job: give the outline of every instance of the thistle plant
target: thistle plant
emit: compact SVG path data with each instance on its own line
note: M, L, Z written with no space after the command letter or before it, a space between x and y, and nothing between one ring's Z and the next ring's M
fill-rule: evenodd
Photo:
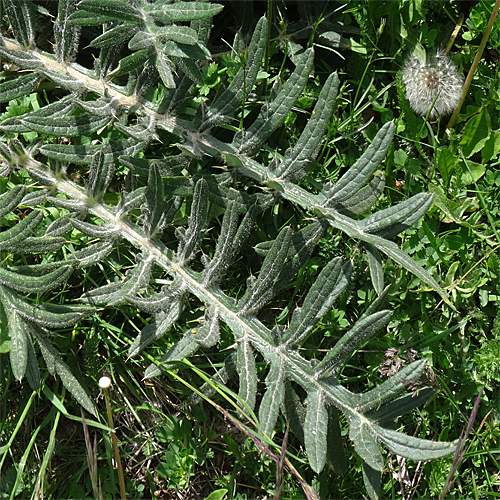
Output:
M208 354L218 346L223 322L234 335L234 350L227 354L223 374L235 373L239 379L239 395L246 408L256 408L258 383L256 358L269 364L258 413L260 432L271 435L281 411L286 416L294 433L303 440L313 471L320 472L327 462L341 474L345 469L338 411L344 414L356 452L362 457L365 482L371 498L379 498L383 459L381 445L408 459L427 460L454 452L454 444L410 437L389 427L395 418L427 401L433 391L407 392L407 383L420 380L426 361L415 360L377 387L357 394L340 384L342 369L357 350L388 324L391 313L382 306L387 296L382 255L388 256L428 284L448 302L448 297L433 277L390 240L420 219L432 203L432 196L423 192L389 208L369 214L384 189L384 177L379 170L393 138L394 124L386 123L360 157L337 182L324 182L314 194L297 183L306 176L322 143L334 109L339 80L334 72L324 83L314 111L296 143L269 163L261 161L260 151L274 131L281 126L304 89L315 62L312 48L295 57L295 68L272 97L231 139L219 133L224 125L239 123L246 96L255 87L268 41L267 19L260 18L246 52L245 63L229 85L208 103L192 100L201 73L196 61L210 57L205 45L213 18L222 6L201 2L94 0L59 0L53 54L35 47L37 10L30 0L4 0L14 37L0 39L0 56L26 72L0 85L0 99L5 102L34 92L41 81L48 81L65 92L63 97L35 110L0 122L4 140L0 145L4 176L14 169L29 177L25 185L18 185L0 196L0 215L4 216L23 206L33 208L27 216L0 234L0 249L5 255L30 253L47 258L18 266L9 258L0 269L0 298L11 338L10 360L15 379L26 378L34 390L40 385L39 352L51 374L58 376L87 411L95 413L93 402L51 343L51 329L71 326L104 308L117 308L125 304L151 317L129 348L129 356L134 358L173 328L191 295L205 305L196 328L190 327L162 357L145 369L145 378L158 377L175 362L194 355L201 348ZM364 244L377 299L323 358L310 360L298 349L350 283L354 262L337 257L327 262L301 304L291 315L287 329L258 319L258 312L291 282L312 254L317 242L333 227ZM240 253L258 217L285 200L311 215L298 232L284 226L275 239L258 243L254 249L263 258L259 274L248 277L246 291L236 300L223 291L223 278ZM67 283L74 271L100 264L113 279L81 294L81 304L61 305L50 303L50 293ZM74 62L82 26L99 26L101 31L89 44L96 49L93 69ZM116 276L107 258L119 243L135 256L135 263L123 277ZM199 257L200 243L221 213L220 235L211 252ZM88 236L89 244L73 251L60 252L72 230ZM59 207L66 214L48 225L44 208ZM72 180L67 172L76 166L85 177L85 184ZM21 135L35 131L41 137L27 145ZM159 141L173 153L157 158ZM166 278L160 288L151 277L158 271ZM175 228L176 245L166 244L170 228ZM110 203L108 196L120 184L118 201ZM211 169L211 157L224 169ZM189 211L187 225L178 214ZM300 401L297 386L308 395Z
M434 56L426 55L416 50L406 59L402 74L402 79L406 86L406 96L416 114L423 117L429 114L429 118L432 120L452 113L458 105L464 80L450 57L442 51L438 51Z

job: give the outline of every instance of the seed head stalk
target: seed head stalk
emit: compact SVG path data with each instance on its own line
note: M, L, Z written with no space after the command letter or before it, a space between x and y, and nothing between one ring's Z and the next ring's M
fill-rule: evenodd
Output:
M459 114L476 70L483 53L485 47L500 7L500 0L496 0L492 12L475 57L464 84L462 90L457 106L448 123L447 129L450 129L454 124Z
M111 380L107 377L102 377L99 381L99 385L103 393L106 404L108 420L108 425L112 430L111 435L114 453L118 471L120 490L120 494L121 500L126 500L126 494L124 478L120 456L118 446L116 435L114 430L114 426L111 408L110 403L109 393L109 389L111 385Z

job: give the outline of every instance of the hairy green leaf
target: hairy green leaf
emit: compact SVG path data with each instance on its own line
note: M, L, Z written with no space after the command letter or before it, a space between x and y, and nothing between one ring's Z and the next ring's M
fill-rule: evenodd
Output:
M283 364L272 364L269 373L265 380L266 384L266 390L262 398L259 409L259 422L262 430L266 435L271 436L276 424L280 406L283 404L285 396L285 387L284 383L285 377L285 370Z
M69 17L74 11L78 0L60 0L58 6L58 15L54 27L54 32L55 42L54 49L57 59L60 63L67 63L71 61L77 53L80 31L80 27L69 23Z
M257 374L254 354L250 344L247 340L243 340L238 343L237 358L237 370L239 378L239 396L246 404L252 411L255 405L257 386ZM241 405L243 410L245 409L243 405Z
M73 270L70 266L62 265L56 270L40 276L32 276L25 274L20 274L2 267L0 267L0 284L9 286L9 287L21 292L28 293L41 293L52 289L65 282Z
M309 393L306 399L307 410L304 428L305 443L306 449L311 467L316 473L320 473L326 463L328 415L325 405L325 395L320 391L315 391Z
M28 115L20 121L24 125L28 128L42 134L48 134L56 136L81 136L90 134L101 129L109 123L110 117L104 117L86 115L82 115L74 117L62 117L58 118L32 115Z
M34 9L31 0L3 0L7 15L9 19L14 35L21 46L26 48L31 46L34 41L34 28L33 24L34 20Z
M283 161L276 170L275 176L290 180L295 180L305 175L310 163L316 154L321 144L324 132L331 118L339 85L339 80L336 72L329 76L322 89L312 116L308 121L296 145L291 149L287 150Z
M259 116L245 132L239 148L239 153L250 154L256 151L259 146L270 136L272 132L282 124L301 93L313 68L313 49L308 49L298 58L295 70L283 86L278 95L269 105L263 106Z
M28 360L28 343L27 334L20 315L14 310L9 311L9 307L3 307L7 312L9 319L9 331L11 340L10 357L11 366L14 377L16 380L21 381L25 374Z
M190 2L180 1L173 3L169 0L158 0L154 3L145 3L143 6L144 11L159 21L164 23L188 21L196 19L200 19L214 16L222 10L223 6L219 4L212 3Z
M41 79L39 74L35 73L31 73L26 75L18 77L13 80L6 81L0 84L0 102L6 102L31 93L36 89Z
M53 374L57 373L60 377L64 385L78 402L82 406L93 415L97 415L97 410L92 400L87 394L85 390L66 364L62 360L57 351L48 341L41 330L34 328L32 331L40 348L46 362L49 371Z

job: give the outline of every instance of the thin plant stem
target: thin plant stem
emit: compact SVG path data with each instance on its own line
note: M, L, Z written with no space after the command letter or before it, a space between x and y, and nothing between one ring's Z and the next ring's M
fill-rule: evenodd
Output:
M107 413L108 419L108 425L112 430L111 435L114 453L118 471L120 490L120 494L121 500L126 500L126 492L123 471L118 446L116 435L114 428L112 413L110 403L109 392L109 388L111 384L111 380L107 377L102 377L99 382L106 404Z
M448 55L449 51L450 51L461 28L464 20L464 16L462 12L459 17L459 19L453 32L451 36L447 46L445 50L445 54Z
M500 7L500 0L496 0L492 12L475 57L464 84L458 104L447 125L447 129L450 129L454 124L458 116L477 68L491 31Z
M462 433L458 441L451 467L443 489L438 500L443 500L455 482L455 474L463 459L465 452L465 443L472 429L473 424L478 412L483 390L481 389L477 397L467 425L466 431Z

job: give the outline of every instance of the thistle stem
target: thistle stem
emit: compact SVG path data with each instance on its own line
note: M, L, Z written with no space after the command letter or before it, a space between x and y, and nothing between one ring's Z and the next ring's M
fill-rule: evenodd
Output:
M500 0L496 0L492 12L475 57L464 84L462 90L462 92L458 104L447 125L447 129L450 129L454 124L459 114L464 101L476 70L478 66L491 31L500 7Z
M115 432L111 408L110 403L109 393L109 389L111 385L111 380L107 377L102 377L99 382L106 404L108 420L108 425L112 430L111 435L114 453L118 471L120 490L120 494L121 500L126 500L126 494L124 478L120 455L119 452L117 440Z

